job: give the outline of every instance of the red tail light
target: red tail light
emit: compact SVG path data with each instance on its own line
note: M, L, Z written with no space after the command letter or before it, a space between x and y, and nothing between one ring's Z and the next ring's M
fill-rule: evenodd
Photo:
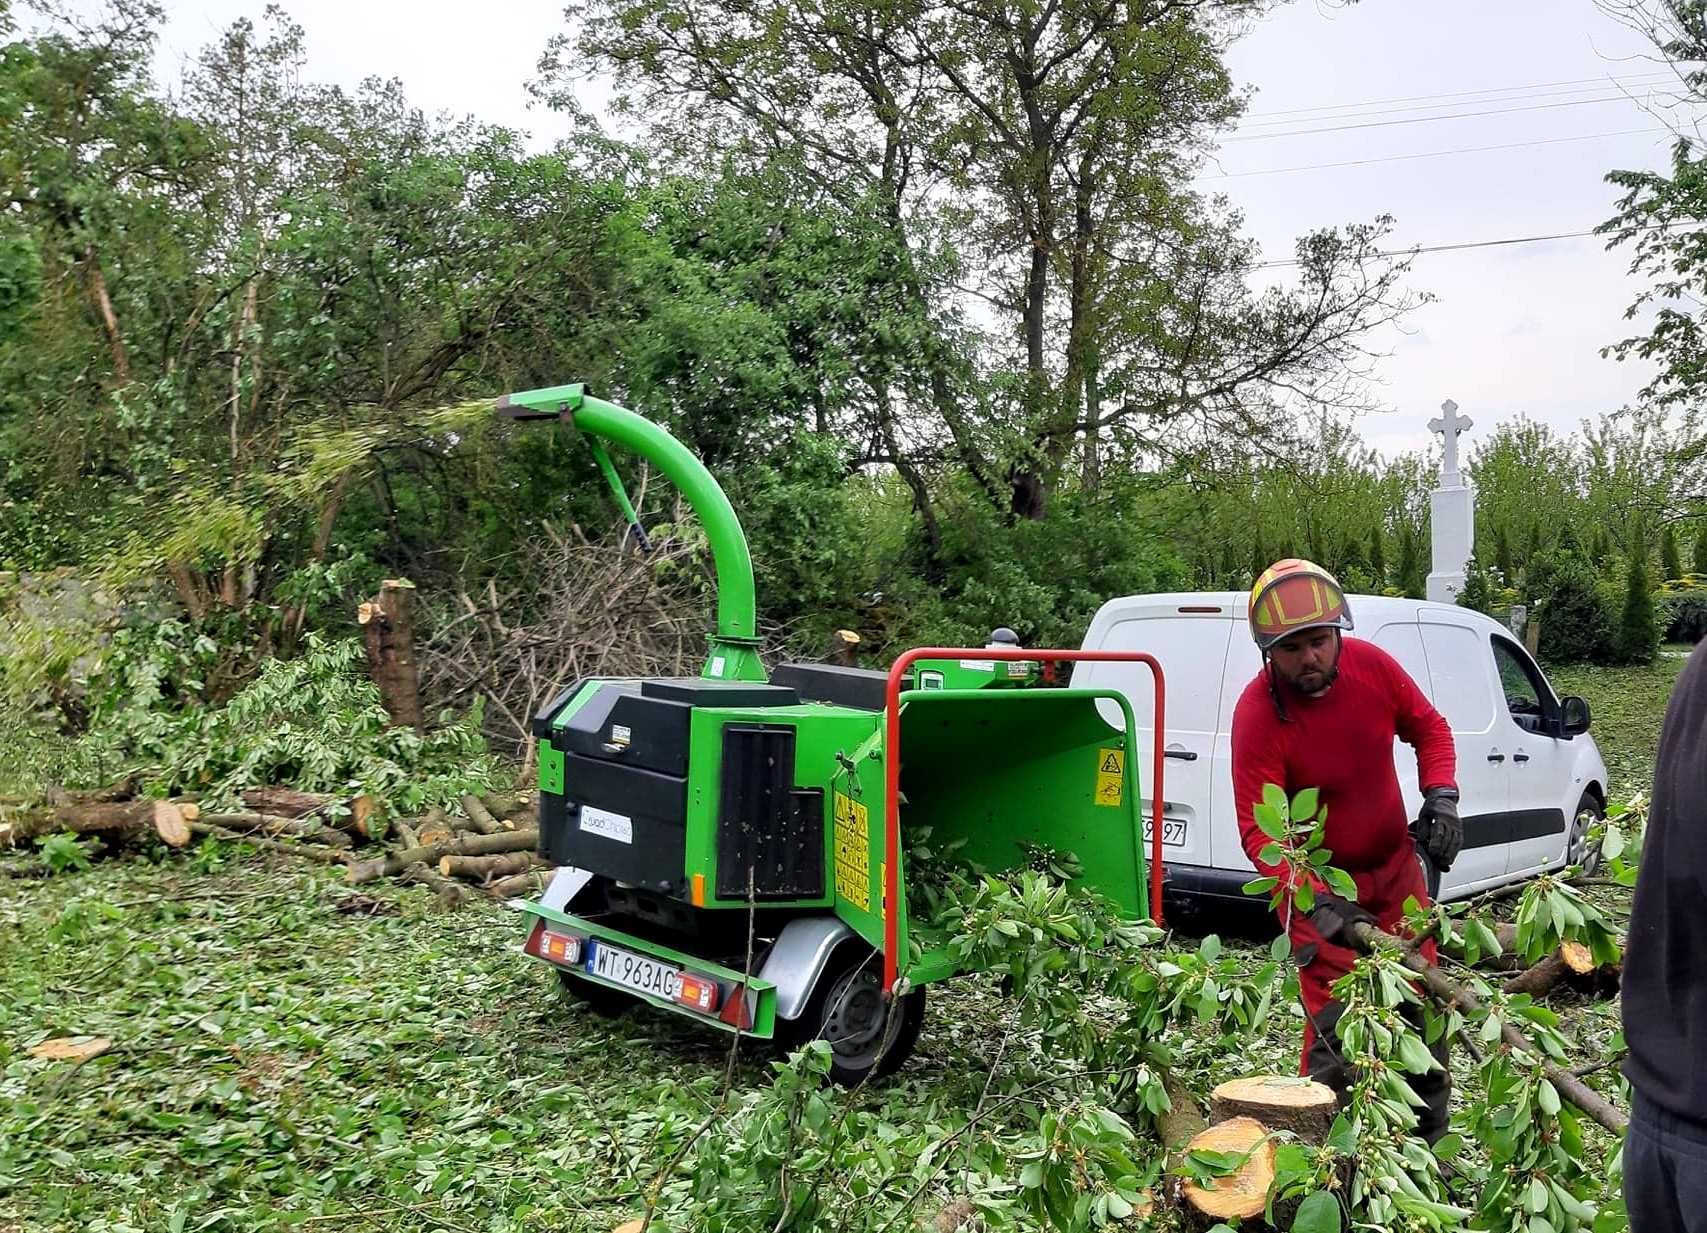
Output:
M713 981L683 972L680 978L680 987L676 999L679 1003L692 1009L707 1013L714 1012L718 1006L720 990L718 985Z

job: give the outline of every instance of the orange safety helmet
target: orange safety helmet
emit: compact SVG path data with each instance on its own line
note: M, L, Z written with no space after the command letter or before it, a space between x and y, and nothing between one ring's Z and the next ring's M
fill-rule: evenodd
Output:
M1258 647L1265 653L1277 642L1304 629L1323 627L1352 630L1353 621L1343 588L1328 570L1307 560L1292 558L1275 562L1257 578L1250 594L1248 617L1252 635Z

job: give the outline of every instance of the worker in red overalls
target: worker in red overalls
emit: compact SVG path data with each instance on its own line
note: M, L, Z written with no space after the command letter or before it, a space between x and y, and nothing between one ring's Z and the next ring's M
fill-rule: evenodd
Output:
M1277 784L1290 795L1314 786L1327 813L1323 845L1356 883L1356 903L1348 902L1314 880L1314 909L1306 913L1281 908L1300 971L1301 996L1306 1012L1301 1070L1345 1097L1353 1078L1340 1052L1336 1028L1344 1007L1332 999L1331 988L1357 957L1344 930L1355 920L1394 930L1402 919L1407 898L1429 903L1422 855L1444 872L1462 847L1453 743L1448 725L1400 665L1370 642L1342 636L1354 627L1344 592L1332 574L1307 560L1278 561L1258 578L1250 596L1249 622L1265 662L1237 703L1232 726L1232 775L1243 847L1263 875L1282 876L1283 870L1258 858L1270 840L1256 824L1253 811L1267 783ZM1418 1133L1432 1142L1446 1132L1450 1084L1444 1036L1432 1049L1442 1069L1408 1079L1427 1107L1418 1111ZM1407 819L1392 753L1395 735L1415 748L1424 804L1413 834ZM1435 947L1429 941L1422 952L1433 963Z

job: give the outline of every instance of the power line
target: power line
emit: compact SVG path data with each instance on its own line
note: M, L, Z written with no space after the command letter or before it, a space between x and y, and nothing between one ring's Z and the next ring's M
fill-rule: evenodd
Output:
M1199 180L1215 180L1281 174L1442 157L1480 152L1497 151L1633 135L1663 133L1669 130L1649 128L1580 135L1519 142L1458 148L1428 152L1248 171L1201 176Z
M1348 111L1344 114L1305 117L1297 119L1279 119L1260 121L1253 125L1241 125L1241 127L1275 128L1322 120L1352 120L1422 111L1438 110L1489 103L1502 105L1542 99L1580 95L1605 90L1606 85L1582 86L1571 89L1508 95L1500 98L1476 99L1463 102L1436 101L1380 110ZM1627 97L1624 93L1604 97ZM1644 83L1642 88L1659 83Z
M1376 258L1402 258L1419 254L1517 245L1588 237L1600 234L1595 228L1576 232L1514 237L1491 240L1415 247L1411 249L1373 254ZM1296 266L1302 263L1297 259L1289 259L1256 263L1249 268L1256 269ZM1662 230L1666 225L1623 229L1632 232Z
M1293 115L1312 112L1362 108L1397 103L1419 102L1434 99L1462 98L1478 95L1547 89L1558 87L1595 83L1612 84L1633 84L1648 78L1674 79L1675 75L1664 70L1643 74L1575 79L1455 92L1386 98L1347 103L1250 113L1254 117ZM1485 101L1502 101L1495 98Z
M1457 113L1447 115L1376 121L1273 133L1236 135L1222 139L1224 144L1235 142L1263 140L1412 124L1564 108L1599 103L1630 101L1625 95L1604 98L1579 100L1521 107Z

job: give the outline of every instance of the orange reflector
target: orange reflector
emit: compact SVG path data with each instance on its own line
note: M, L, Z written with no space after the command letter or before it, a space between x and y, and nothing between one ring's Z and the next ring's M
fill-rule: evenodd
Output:
M705 881L703 873L696 873L692 875L691 888L691 903L697 907L703 907L705 902Z
M544 930L540 937L539 952L542 957L559 962L574 964L580 960L581 942L579 938Z
M720 991L718 985L713 981L684 972L680 977L680 987L675 1000L692 1009L707 1013L716 1011Z

